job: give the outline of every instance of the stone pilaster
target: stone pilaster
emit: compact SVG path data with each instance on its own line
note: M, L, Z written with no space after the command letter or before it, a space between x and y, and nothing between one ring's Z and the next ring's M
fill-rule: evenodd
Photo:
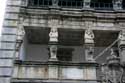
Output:
M86 61L94 61L93 54L94 56L94 34L92 30L88 29L86 30L85 31L84 41L85 45L85 53Z
M116 10L121 10L122 8L122 4L123 0L114 0L112 1L113 5L113 9Z
M13 63L15 58L16 42L16 38L18 23L19 15L21 4L21 0L7 0L6 9L4 20L3 24L2 33L1 41L0 52L0 83L10 83L11 77L12 77L13 65L14 65Z

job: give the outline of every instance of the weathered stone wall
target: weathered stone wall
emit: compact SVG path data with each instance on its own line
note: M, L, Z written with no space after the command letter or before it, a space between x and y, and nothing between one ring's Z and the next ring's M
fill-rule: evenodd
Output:
M36 27L47 27L51 28L52 26L52 19L56 19L58 21L57 23L58 28L78 29L85 29L89 27L94 30L110 30L119 31L123 29L125 29L125 20L121 18L125 18L125 16L124 11L120 12L114 11L104 11L102 12L94 10L92 11L70 10L64 9L60 10L46 9L48 10L42 9L28 9L26 8L27 4L26 0L8 0L6 9L5 18L3 25L3 29L2 34L0 52L0 83L10 83L10 79L12 75L13 67L14 66L13 62L16 56L17 59L18 57L18 52L16 52L16 45L18 44L16 41L17 37L24 34L19 34L20 30L18 29L21 27L26 27L26 26L35 28ZM14 70L15 72L17 71L15 70ZM31 69L32 71L32 68Z
M13 66L14 66L13 62L15 57L13 56L15 56L15 52L16 48L15 49L16 43L16 37L18 25L18 22L19 18L18 20L21 4L21 0L7 0L6 9L4 20L2 31L1 43L0 52L0 83L10 83L11 78L13 70Z

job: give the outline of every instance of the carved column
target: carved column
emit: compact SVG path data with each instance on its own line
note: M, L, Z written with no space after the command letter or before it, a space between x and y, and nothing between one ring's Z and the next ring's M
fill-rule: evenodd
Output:
M119 50L121 63L124 64L125 67L125 30L124 30L120 32L119 35L119 44L118 42L119 46Z
M84 39L85 43L84 41L85 45L85 53L86 61L94 61L93 54L94 56L94 34L92 30L88 29L86 31L85 29L85 34Z
M123 0L114 0L112 1L113 5L113 9L116 10L122 9L122 4Z
M83 3L83 9L90 9L90 6L91 0L84 0Z

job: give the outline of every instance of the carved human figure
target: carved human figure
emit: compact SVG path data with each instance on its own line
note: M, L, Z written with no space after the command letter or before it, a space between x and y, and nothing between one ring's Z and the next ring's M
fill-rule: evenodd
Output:
M85 38L85 43L94 43L94 39L93 41L94 37L94 32L93 34L92 30L88 29L84 31L86 32L85 33L84 40Z
M51 30L49 34L50 39L48 40L51 42L58 42L58 32L57 28L51 28Z

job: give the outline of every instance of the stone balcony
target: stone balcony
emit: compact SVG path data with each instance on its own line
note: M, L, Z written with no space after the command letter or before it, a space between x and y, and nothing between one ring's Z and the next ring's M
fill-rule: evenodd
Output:
M14 70L12 83L13 81L14 83L23 81L24 82L30 82L30 81L34 82L38 81L45 82L67 82L65 81L73 82L77 81L78 82L82 82L84 83L86 81L94 83L97 83L96 70L98 66L98 64L94 63L78 63L62 62L44 62L46 63L40 62L30 62L27 61L23 62L16 62L15 65Z

